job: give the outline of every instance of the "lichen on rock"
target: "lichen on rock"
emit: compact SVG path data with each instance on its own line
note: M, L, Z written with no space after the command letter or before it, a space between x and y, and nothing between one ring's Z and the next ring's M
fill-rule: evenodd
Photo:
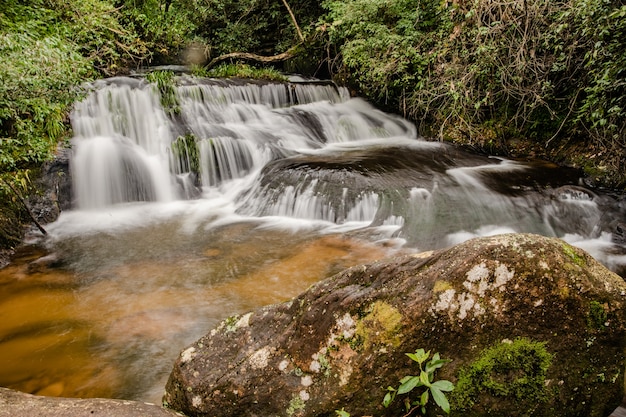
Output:
M384 346L388 345L397 346L401 343L402 334L401 332L403 316L395 307L384 301L376 301L368 307L366 315L358 320L354 337L358 339L365 349L369 349L374 345L380 345Z

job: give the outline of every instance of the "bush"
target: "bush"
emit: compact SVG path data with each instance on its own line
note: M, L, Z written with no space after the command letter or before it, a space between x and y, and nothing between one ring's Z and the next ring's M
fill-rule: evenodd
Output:
M68 113L72 105L82 94L81 84L98 76L114 74L121 68L146 58L144 46L133 33L123 28L117 20L118 14L109 2L98 0L4 0L0 5L0 58L3 64L0 68L0 180L0 195L6 201L14 196L5 181L9 182L24 195L28 194L29 181L22 181L27 175L29 168L37 166L49 158L60 140L69 137Z
M64 36L55 26L56 14L48 9L22 5L15 1L9 1L0 8L0 25L3 29L0 39L0 55L4 64L0 68L0 137L2 144L0 151L0 172L10 171L41 162L46 159L58 140L65 132L66 128L64 124L67 108L77 97L76 86L84 79L93 74L89 61L78 52L76 46Z
M207 8L204 1L194 0L181 0L177 1L165 0L114 0L115 7L120 10L120 22L135 33L138 39L145 43L146 49L150 51L152 63L178 63L180 58L179 54L193 39L198 22L205 15Z
M421 2L413 0L365 0L331 1L327 0L322 3L328 12L322 27L328 34L331 43L339 46L340 53L334 69L342 77L376 102L384 102L397 108L403 106L404 98L414 90L422 88L422 84L428 77L429 69L436 60L438 52L432 49L442 42L442 37L448 32L451 22L445 9L440 8L440 2L432 0Z
M616 0L568 0L564 2L512 0L501 2L478 0L473 2L398 0L325 0L322 5L329 11L319 27L328 34L329 49L336 48L338 53L333 59L333 73L340 79L344 79L371 100L416 121L422 134L506 152L510 139L531 140L542 150L583 142L590 156L611 158L614 174L622 172L626 154L626 54L626 7Z

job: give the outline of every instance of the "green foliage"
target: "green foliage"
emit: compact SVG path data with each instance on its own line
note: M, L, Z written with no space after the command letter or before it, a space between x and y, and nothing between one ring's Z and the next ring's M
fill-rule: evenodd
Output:
M369 96L377 100L392 100L397 103L403 95L414 89L425 75L436 56L433 52L433 47L440 41L450 24L446 11L437 0L418 1L414 0L356 0L342 1L326 0L322 4L329 11L320 27L327 32L331 43L339 45L341 61L336 69L362 91L367 91Z
M201 67L193 67L193 75L200 77L229 78L241 78L285 82L289 79L278 71L272 68L259 68L244 64L239 63L237 64L222 64L207 70Z
M131 29L146 46L158 63L176 62L180 59L179 52L194 39L194 32L197 28L197 23L205 14L208 7L204 1L198 0L114 0L115 6L120 9L121 16L119 21L126 27Z
M419 399L411 400L408 396L404 398L404 403L407 415L411 414L413 410L419 409L422 414L426 415L426 407L429 402L431 396L437 405L446 413L450 413L450 405L444 392L449 392L454 390L454 386L450 381L444 380L435 380L434 375L436 370L445 365L450 360L441 360L439 353L435 353L430 359L430 351L426 352L422 349L418 349L413 353L407 353L407 357L419 364L420 374L416 376L408 375L401 379L398 388L388 387L388 391L383 400L383 404L386 408L393 402L397 395L408 394L417 388L423 388Z
M121 27L115 18L115 11L109 3L99 0L35 0L31 1L5 0L0 7L0 54L3 64L0 69L0 173L22 169L47 159L59 140L68 134L67 114L74 101L81 95L80 84L98 75L98 70L107 73L114 70L119 64L136 58L141 52L141 48L133 44L134 36Z
M349 417L351 416L349 412L345 411L345 408L340 409L342 410L335 410L337 417Z
M188 135L178 137L171 145L171 147L173 154L178 160L180 172L191 172L196 174L200 174L200 166L198 150L195 135L191 134L186 134Z
M282 1L268 0L206 0L194 18L197 28L195 35L203 39L208 48L211 57L235 51L244 52L254 52L264 55L272 55L285 51L300 41L291 19ZM290 0L289 4L301 29L306 35L314 30L314 24L322 13L318 1Z
M0 148L0 172L10 171L45 160L65 130L64 124L65 110L77 96L75 86L91 72L89 62L77 52L75 46L64 38L53 26L54 18L52 12L25 5L9 2L0 7L0 26L2 30L0 38L0 54L3 64L0 68Z
M577 0L573 5L575 14L571 16L564 13L563 19L571 20L577 31L576 38L578 49L576 56L581 58L585 79L581 103L577 110L575 121L586 127L595 139L606 145L614 145L615 150L623 149L626 139L626 56L624 52L626 45L626 6L615 1L595 0Z
M441 2L437 0L325 0L322 4L329 11L317 28L328 36L328 51L337 50L331 57L333 75L351 84L367 97L418 122L421 133L468 144L505 150L509 138L529 139L544 147L582 140L611 163L610 168L619 175L626 163L626 44L626 6L616 0L568 0L563 2L512 0L503 3L480 0L469 2Z
M180 113L180 105L176 93L174 72L170 71L153 71L148 73L145 77L147 81L155 86L156 92L159 94L161 106L171 115L178 114Z
M20 199L22 195L25 195L31 191L33 187L30 179L29 170L24 170L13 173L0 173L0 249L13 248L21 243L23 230L21 224L27 220L28 215Z
M549 398L546 387L546 375L552 361L552 356L547 350L544 343L532 341L525 338L520 338L510 343L500 343L484 350L476 361L460 371L456 390L452 398L455 409L464 410L469 410L482 399L489 398L494 398L496 403L501 399L505 397L515 401L520 410L532 409L537 403L544 402ZM482 404L484 410L487 403Z

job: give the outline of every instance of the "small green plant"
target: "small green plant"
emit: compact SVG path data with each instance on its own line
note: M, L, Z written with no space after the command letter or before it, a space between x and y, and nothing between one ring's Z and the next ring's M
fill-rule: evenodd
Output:
M195 134L189 133L184 136L179 136L171 145L171 149L178 162L178 168L179 172L191 172L196 174L200 174L200 163Z
M444 380L439 380L435 381L435 371L450 361L441 359L439 353L434 353L431 359L430 352L420 348L413 353L406 354L410 359L418 363L421 373L417 376L408 375L401 379L398 388L388 387L388 391L383 400L383 404L386 408L392 403L397 395L407 394L413 391L414 389L423 387L423 391L417 400L412 400L408 396L404 398L405 407L408 415L412 414L414 410L419 410L422 414L426 415L426 408L431 396L437 405L446 413L450 413L450 405L444 393L452 391L455 387L450 381Z
M342 408L341 410L335 410L337 417L351 417L350 413L344 410L346 409Z
M177 95L176 96L175 79L174 73L170 71L154 71L146 74L146 81L154 85L156 90L159 94L161 106L172 115L179 114L180 112L180 108Z
M605 323L607 322L608 316L603 304L597 301L591 301L589 307L589 312L587 316L587 324L588 328L596 330L601 330L605 328Z

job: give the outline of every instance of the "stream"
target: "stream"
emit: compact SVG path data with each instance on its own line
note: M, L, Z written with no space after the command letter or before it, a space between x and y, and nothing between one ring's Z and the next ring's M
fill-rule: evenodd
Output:
M213 80L179 76L174 91L176 105L163 106L153 86L138 78L122 77L95 82L88 96L75 106L72 116L72 208L46 227L49 234L43 238L33 231L10 265L0 270L0 385L39 395L122 398L160 403L166 379L179 352L227 317L291 298L321 280L351 266L391 256L448 247L474 237L513 232L526 232L558 237L584 249L609 268L625 277L626 265L626 198L584 186L580 171L540 161L518 161L473 154L451 145L422 139L409 121L380 111L334 84L293 78L291 83Z

